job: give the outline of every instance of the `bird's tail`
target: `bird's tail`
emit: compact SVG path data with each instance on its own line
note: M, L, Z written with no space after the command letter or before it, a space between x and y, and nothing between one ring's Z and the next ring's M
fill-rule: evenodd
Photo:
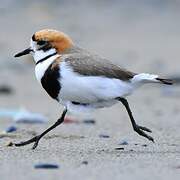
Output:
M145 73L141 73L136 75L132 78L132 82L135 83L160 83L168 85L172 85L173 83L173 81L174 80L161 78L157 75Z
M169 79L157 78L155 79L164 84L171 85L173 84L173 80Z

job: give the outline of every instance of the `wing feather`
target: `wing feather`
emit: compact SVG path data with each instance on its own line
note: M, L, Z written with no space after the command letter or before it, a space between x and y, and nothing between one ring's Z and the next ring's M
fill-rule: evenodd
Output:
M102 76L110 78L121 79L119 80L127 81L133 78L136 73L131 72L114 64L107 60L99 57L95 55L79 54L73 54L71 57L71 55L66 58L65 59L66 62L73 68L74 72L78 73L85 76Z

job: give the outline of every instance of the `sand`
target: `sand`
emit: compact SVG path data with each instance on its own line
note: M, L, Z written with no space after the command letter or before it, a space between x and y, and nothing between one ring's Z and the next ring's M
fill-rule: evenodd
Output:
M0 138L0 179L5 180L15 179L20 180L52 179L105 180L128 179L149 180L155 179L162 180L180 180L180 108L179 94L170 93L161 85L147 85L138 90L128 99L135 118L138 124L151 128L155 143L150 142L134 132L127 114L124 108L120 103L110 108L102 109L84 117L70 114L68 115L79 120L87 118L94 118L97 123L93 125L83 124L63 124L50 133L41 140L37 149L31 150L32 145L21 147L6 147L7 142L18 142L29 138L41 132L55 122L62 112L62 107L48 97L36 80L34 74L34 67L30 57L23 58L16 61L13 56L16 52L28 46L29 38L34 31L46 27L61 29L69 34L82 46L112 60L112 61L136 72L149 72L167 76L178 75L179 67L179 30L180 26L179 19L179 4L174 2L157 5L156 3L142 3L119 2L115 1L111 4L106 1L97 2L95 1L75 4L62 1L50 4L44 1L24 3L12 0L7 3L2 3L0 21L3 25L0 31L1 35L0 85L7 84L14 90L10 95L0 94L0 108L10 109L24 107L33 112L40 112L49 118L48 124L15 124L11 118L0 117L0 130L2 131L10 125L15 125L18 129L8 137ZM59 165L58 169L50 170L33 168L37 163L50 163ZM99 138L100 134L109 135L109 138ZM128 145L119 145L123 140L128 141ZM179 93L179 86L175 86L176 90ZM115 148L125 148L120 151ZM82 164L86 160L89 164Z

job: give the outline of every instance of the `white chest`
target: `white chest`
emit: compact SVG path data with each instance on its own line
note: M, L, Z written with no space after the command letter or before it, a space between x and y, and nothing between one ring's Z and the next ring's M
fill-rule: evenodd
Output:
M53 56L40 63L36 65L35 70L35 74L38 81L39 82L41 82L41 80L45 72L48 68L50 65L51 64L52 64L54 60L58 57L60 56L58 55L54 55L56 56Z

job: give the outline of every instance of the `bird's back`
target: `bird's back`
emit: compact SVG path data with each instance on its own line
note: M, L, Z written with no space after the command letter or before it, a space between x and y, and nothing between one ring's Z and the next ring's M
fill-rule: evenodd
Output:
M99 77L100 76L110 78L121 79L119 80L127 81L134 77L135 74L136 76L136 73L131 72L119 66L114 64L106 59L102 58L97 55L95 55L86 51L83 48L82 51L79 47L79 52L72 53L68 54L64 60L66 62L72 67L74 72L78 73L85 76L95 76Z

